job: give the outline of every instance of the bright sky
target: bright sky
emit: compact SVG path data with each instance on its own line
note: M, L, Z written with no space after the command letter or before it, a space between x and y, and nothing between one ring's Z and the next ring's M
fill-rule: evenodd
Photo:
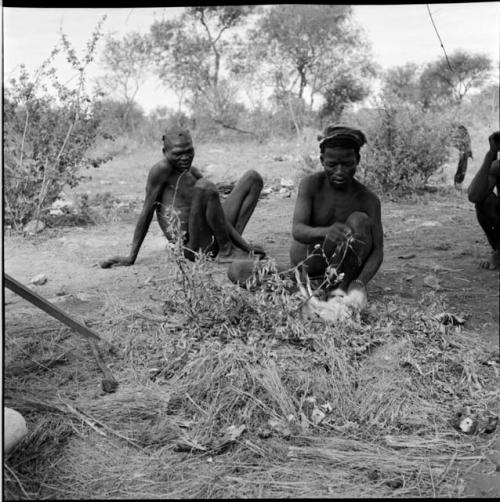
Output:
M80 55L98 20L106 13L107 17L103 28L105 33L115 32L119 37L130 31L147 32L154 20L176 16L182 11L182 7L168 8L110 8L104 9L84 8L3 8L4 34L4 80L16 75L18 65L23 62L30 71L36 69L47 56L58 41L61 27ZM353 5L355 18L365 31L367 39L371 42L375 60L384 68L411 62L424 63L443 56L443 52L429 17L426 4L409 5ZM493 60L498 81L500 50L500 2L430 4L430 8L445 48L448 54L459 48L488 55ZM137 100L146 111L162 105L175 106L176 99L152 79L139 92ZM65 63L61 60L60 73L64 80L72 77ZM95 63L88 74L91 78L101 72Z

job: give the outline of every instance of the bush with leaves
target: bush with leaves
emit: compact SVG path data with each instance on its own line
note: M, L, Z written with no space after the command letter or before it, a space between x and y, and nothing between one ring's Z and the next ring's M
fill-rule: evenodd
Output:
M95 56L96 46L101 34L102 18L87 44L86 52L82 58L78 58L67 37L62 33L61 40L38 70L32 76L21 64L19 76L11 79L4 92L4 222L15 228L21 228L30 220L42 220L47 216L52 204L58 197L65 186L75 187L81 179L79 172L82 167L99 166L99 159L88 159L85 154L101 132L99 119L95 106L85 90L85 71ZM77 84L71 87L60 82L54 66L54 60L61 52L78 75Z
M367 136L368 143L365 148L362 175L367 183L401 195L423 188L429 178L443 167L450 155L450 127L451 119L446 113L424 110L420 106L394 100L384 102L363 124L359 124Z

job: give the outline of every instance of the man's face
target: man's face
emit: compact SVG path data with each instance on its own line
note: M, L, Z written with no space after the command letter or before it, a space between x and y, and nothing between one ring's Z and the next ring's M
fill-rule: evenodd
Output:
M333 187L341 189L347 187L351 182L356 171L357 166L359 162L359 158L353 148L337 147L327 147L322 155L319 156L329 182Z
M192 143L182 140L183 141L178 141L168 146L164 146L163 150L166 158L175 169L182 172L190 169L194 156L194 148Z

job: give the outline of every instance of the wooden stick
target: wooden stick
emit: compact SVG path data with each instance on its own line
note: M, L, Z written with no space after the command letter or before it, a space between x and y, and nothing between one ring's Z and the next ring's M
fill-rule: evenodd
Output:
M91 348L97 363L104 376L101 385L104 392L109 393L114 393L118 386L118 382L116 381L108 367L105 364L100 354L97 346L94 340L89 340L89 344Z
M105 364L100 354L96 345L96 340L105 342L109 344L93 331L73 318L44 298L26 287L8 275L4 273L4 277L5 285L14 292L53 317L57 319L85 337L89 342L96 361L100 369L104 375L102 382L102 387L105 392L110 393L114 392L118 386L118 382L114 378L109 369Z
M26 287L5 273L3 273L4 277L5 286L15 293L27 300L34 305L79 333L86 338L99 341L103 341L100 336L76 320L44 298Z

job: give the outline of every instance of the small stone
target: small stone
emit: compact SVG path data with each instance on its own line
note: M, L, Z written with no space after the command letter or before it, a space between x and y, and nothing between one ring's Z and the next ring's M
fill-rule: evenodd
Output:
M465 433L468 434L473 434L475 431L477 427L477 423L470 417L465 417L460 421L459 426L460 430Z
M28 431L25 419L18 411L4 406L3 426L4 430L3 452L5 456L10 453L22 440L27 435Z
M62 287L55 293L57 297L58 296L64 296L68 294L65 288L63 287Z
M48 279L47 278L45 274L38 274L38 275L34 277L31 281L32 284L38 285L42 285L46 283Z

